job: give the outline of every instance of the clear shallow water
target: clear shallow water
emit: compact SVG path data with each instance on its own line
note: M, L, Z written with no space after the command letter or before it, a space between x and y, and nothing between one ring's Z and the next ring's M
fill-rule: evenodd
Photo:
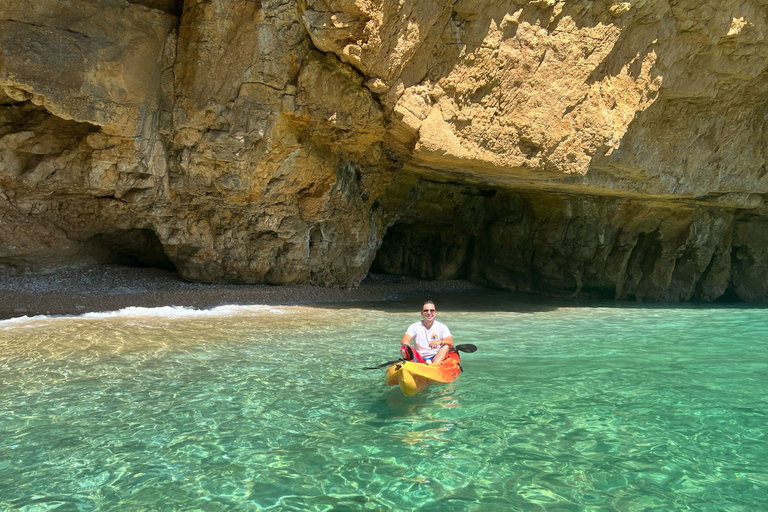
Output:
M438 302L439 315L460 343L475 343L480 350L463 356L464 374L455 382L409 398L383 384L384 372L359 369L397 358L397 344L408 323L418 319L418 301L340 307L229 307L200 312L167 308L70 318L35 318L0 322L0 510L308 510L737 511L765 510L768 489L768 309L708 307L602 307L596 304L522 303L508 294L490 293L458 294Z

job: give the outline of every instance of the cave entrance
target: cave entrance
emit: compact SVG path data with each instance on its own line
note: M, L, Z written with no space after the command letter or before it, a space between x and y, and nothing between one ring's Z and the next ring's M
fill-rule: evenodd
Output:
M381 246L371 267L372 272L380 274L403 275L435 280L464 279L468 277L475 245L474 236L449 227L425 230L420 225L408 224L396 224L387 231ZM435 228L434 224L430 224L428 228Z
M401 200L403 205L397 222L387 229L371 268L373 273L416 277L431 280L474 279L477 273L477 267L488 223L486 212L490 201L498 201L497 191L484 189L458 183L435 182L420 178Z
M106 259L115 264L143 268L157 268L177 272L176 266L165 253L159 239L152 229L128 229L124 230L118 229L101 233L94 236L89 241L107 253Z

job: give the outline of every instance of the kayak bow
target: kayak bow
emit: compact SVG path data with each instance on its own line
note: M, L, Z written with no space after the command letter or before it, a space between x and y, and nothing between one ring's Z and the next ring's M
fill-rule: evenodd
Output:
M414 395L424 390L431 384L444 384L453 381L462 371L458 352L452 350L441 363L428 365L411 361L401 361L389 367L386 373L386 385L399 385L402 392L406 395Z

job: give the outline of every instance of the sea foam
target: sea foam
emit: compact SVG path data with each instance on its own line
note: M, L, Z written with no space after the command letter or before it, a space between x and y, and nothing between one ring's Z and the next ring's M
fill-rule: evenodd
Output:
M129 307L114 311L84 313L80 315L50 315L22 316L4 320L0 320L0 329L5 329L31 327L36 327L44 325L53 320L59 321L64 320L139 319L155 318L172 320L181 319L207 318L233 316L245 316L257 313L265 314L285 314L286 310L272 306L262 305L222 305L211 308L203 309L197 309L190 307L175 306L149 307Z

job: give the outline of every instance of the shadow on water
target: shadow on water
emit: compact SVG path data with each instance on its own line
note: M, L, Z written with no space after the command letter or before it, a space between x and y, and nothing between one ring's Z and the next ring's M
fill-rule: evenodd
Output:
M413 396L405 396L396 385L374 398L369 409L370 413L374 414L378 420L389 421L428 417L430 409L441 409L455 407L460 405L452 393L452 386L432 386L418 394Z
M306 305L310 307L341 310L350 309L362 309L392 313L417 313L425 300L434 301L438 310L442 312L470 312L487 313L491 312L534 313L549 312L564 308L610 308L633 309L683 309L690 310L713 309L766 309L768 305L737 302L639 302L559 297L548 297L516 293L503 290L475 286L468 284L463 288L457 286L453 289L434 287L428 287L400 292L384 300L345 302L322 302Z
M439 311L444 312L511 312L528 313L553 311L563 307L569 307L572 301L551 299L532 296L526 296L498 290L482 288L472 288L470 289L435 289L411 290L399 293L385 300L345 302L332 302L307 304L308 307L318 307L328 309L364 309L392 313L412 313L419 310L424 301L429 300L434 301Z

